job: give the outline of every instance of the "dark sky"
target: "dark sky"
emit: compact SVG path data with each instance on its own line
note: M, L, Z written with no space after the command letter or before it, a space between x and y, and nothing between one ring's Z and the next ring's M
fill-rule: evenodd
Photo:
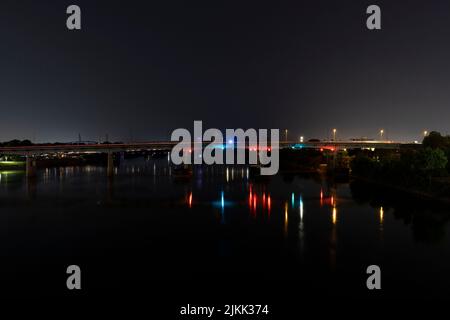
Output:
M181 127L192 128L193 120L204 120L204 127L231 128L288 128L292 137L325 138L333 127L338 128L338 137L376 137L380 128L384 128L389 138L417 140L424 129L450 132L450 1L437 0L417 1L321 1L217 1L86 1L2 0L0 9L0 141L16 138L28 138L37 141L76 141L79 132L84 140L97 140L107 134L113 141L168 139L172 130ZM369 31L366 27L366 7L376 3L382 8L382 31ZM66 7L75 3L82 8L82 31L66 30Z

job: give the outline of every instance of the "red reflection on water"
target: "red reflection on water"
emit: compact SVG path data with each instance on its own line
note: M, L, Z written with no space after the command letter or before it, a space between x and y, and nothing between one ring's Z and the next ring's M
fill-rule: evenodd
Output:
M266 206L266 196L264 192L263 194L262 202L263 208L264 210Z
M254 190L253 191L252 185L249 186L248 203L251 215L254 217L256 217L258 206L260 206L260 210L262 207L262 211L263 215L267 208L268 215L270 216L271 206L271 198L270 194L269 194L264 191L259 194Z
M320 206L323 206L324 204L328 205L332 207L336 207L338 199L336 195L336 192L332 190L330 196L325 196L322 188L320 191Z

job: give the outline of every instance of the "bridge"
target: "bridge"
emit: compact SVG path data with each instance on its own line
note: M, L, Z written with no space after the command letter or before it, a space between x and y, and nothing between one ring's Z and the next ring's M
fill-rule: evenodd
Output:
M418 147L422 144L417 143L401 142L390 141L360 140L350 140L346 141L342 140L338 140L336 141L320 141L296 142L289 141L285 142L280 141L280 146L296 148L307 148L324 149L333 150L356 149L388 149L392 150L409 149L413 149Z
M167 141L155 141L153 142L141 142L129 143L107 144L64 144L0 147L0 155L21 155L26 157L26 171L28 177L34 176L36 171L36 156L45 154L78 153L104 153L108 154L107 169L108 176L112 176L114 168L113 163L113 154L119 152L142 151L169 151L179 142ZM299 143L294 141L279 141L279 149L288 148L298 149L307 148L329 150L335 152L346 149L386 149L397 150L405 148L417 148L421 144L413 143L407 143L388 141L352 141L311 141ZM217 145L225 148L229 144ZM210 145L210 142L203 142L203 145ZM246 148L252 148L251 146Z

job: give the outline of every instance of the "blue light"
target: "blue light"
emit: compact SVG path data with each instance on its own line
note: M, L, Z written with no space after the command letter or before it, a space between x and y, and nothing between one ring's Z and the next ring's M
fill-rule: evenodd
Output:
M291 203L292 207L294 207L294 203L295 199L294 193L292 193L291 198Z
M233 144L233 140L228 140L228 142L229 144Z
M222 190L221 195L221 204L222 210L224 210L225 204L224 196L224 192Z
M290 147L293 149L300 149L304 148L304 145L302 144L295 144Z

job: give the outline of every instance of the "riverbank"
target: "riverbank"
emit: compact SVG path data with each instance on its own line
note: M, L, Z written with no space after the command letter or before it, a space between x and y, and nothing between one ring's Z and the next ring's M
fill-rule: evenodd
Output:
M443 196L433 192L421 190L419 188L411 186L406 187L406 186L395 185L395 184L384 181L369 178L352 174L350 177L353 179L377 186L378 187L387 188L394 191L399 192L413 196L422 199L432 201L437 201L441 203L450 205L450 194L447 196ZM450 180L446 180L444 181L439 181L439 183L445 184L447 188L450 188ZM439 179L433 179L432 181L436 182Z
M0 170L10 171L11 170L18 170L25 169L25 161L0 161Z

